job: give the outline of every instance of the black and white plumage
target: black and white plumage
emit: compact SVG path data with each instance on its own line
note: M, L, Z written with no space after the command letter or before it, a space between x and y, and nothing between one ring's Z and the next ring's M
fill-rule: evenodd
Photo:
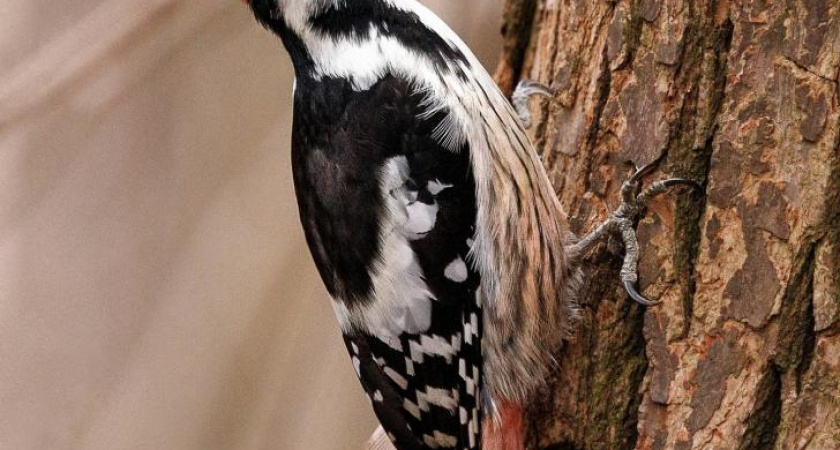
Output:
M368 89L357 91L344 79L298 80L295 107L293 159L296 189L307 239L321 275L332 297L354 366L380 420L401 448L434 448L433 442L473 443L469 448L478 448L479 430L477 403L480 366L480 312L476 294L480 281L478 273L467 264L476 220L475 186L469 164L469 148L465 145L457 151L446 150L431 137L442 120L441 112L424 118L423 96L401 78L385 76ZM324 118L325 111L337 117Z
M510 104L463 42L438 18L414 0L254 0L249 2L258 20L281 38L293 61L296 73L293 149L294 178L304 230L319 271L329 291L355 367L383 427L399 449L481 449L483 406L488 417L503 417L499 410L508 404L521 405L546 376L554 347L571 322L573 304L558 297L568 276L562 242L563 217L545 173Z
M281 38L296 68L292 148L294 178L302 223L312 255L331 297L354 366L384 430L377 436L389 438L399 450L447 448L521 450L521 408L545 379L552 366L552 355L573 322L575 270L566 258L566 220L544 170L513 108L464 43L437 17L414 0L250 0L256 18ZM620 224L600 227L599 234L632 226L632 220L619 216Z

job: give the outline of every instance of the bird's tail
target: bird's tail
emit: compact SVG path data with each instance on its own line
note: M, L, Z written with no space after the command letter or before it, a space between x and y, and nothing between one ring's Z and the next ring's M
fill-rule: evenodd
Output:
M524 412L521 405L509 403L497 404L497 412L498 416L497 420L485 420L482 439L483 443L482 450L525 450L524 439L523 420Z

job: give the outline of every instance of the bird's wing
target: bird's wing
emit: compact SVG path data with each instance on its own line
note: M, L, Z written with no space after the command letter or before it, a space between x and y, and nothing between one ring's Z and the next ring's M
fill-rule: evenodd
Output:
M481 363L481 314L477 293L481 280L470 259L476 216L475 187L467 144L456 150L442 147L436 137L446 114L428 111L423 92L417 92L408 81L388 75L367 90L359 91L340 83L332 87L319 84L296 99L294 150L296 184L306 235L321 274L333 298L353 363L383 427L400 449L452 447L472 449L480 445L479 399ZM335 107L312 107L320 102L342 104L337 113ZM340 115L329 119L309 117L316 113ZM326 123L331 124L329 130L314 130Z

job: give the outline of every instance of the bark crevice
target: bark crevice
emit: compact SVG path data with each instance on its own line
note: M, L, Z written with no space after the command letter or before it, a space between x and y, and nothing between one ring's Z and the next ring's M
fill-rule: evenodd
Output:
M782 419L782 379L779 368L771 364L765 372L756 389L757 396L755 408L747 420L745 433L738 446L738 450L765 450L772 449L777 441L778 429Z
M537 0L506 0L503 12L503 19L501 33L504 39L504 47L495 74L495 78L502 91L509 97L512 93L514 88L518 82L524 63L533 30L537 4Z

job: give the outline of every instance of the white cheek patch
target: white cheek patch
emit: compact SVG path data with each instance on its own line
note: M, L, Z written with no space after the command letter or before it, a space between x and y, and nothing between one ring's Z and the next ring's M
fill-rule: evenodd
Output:
M467 280L468 276L468 270L465 261L459 256L449 264L447 266L444 271L444 276L448 279L454 282L458 283L462 283Z

